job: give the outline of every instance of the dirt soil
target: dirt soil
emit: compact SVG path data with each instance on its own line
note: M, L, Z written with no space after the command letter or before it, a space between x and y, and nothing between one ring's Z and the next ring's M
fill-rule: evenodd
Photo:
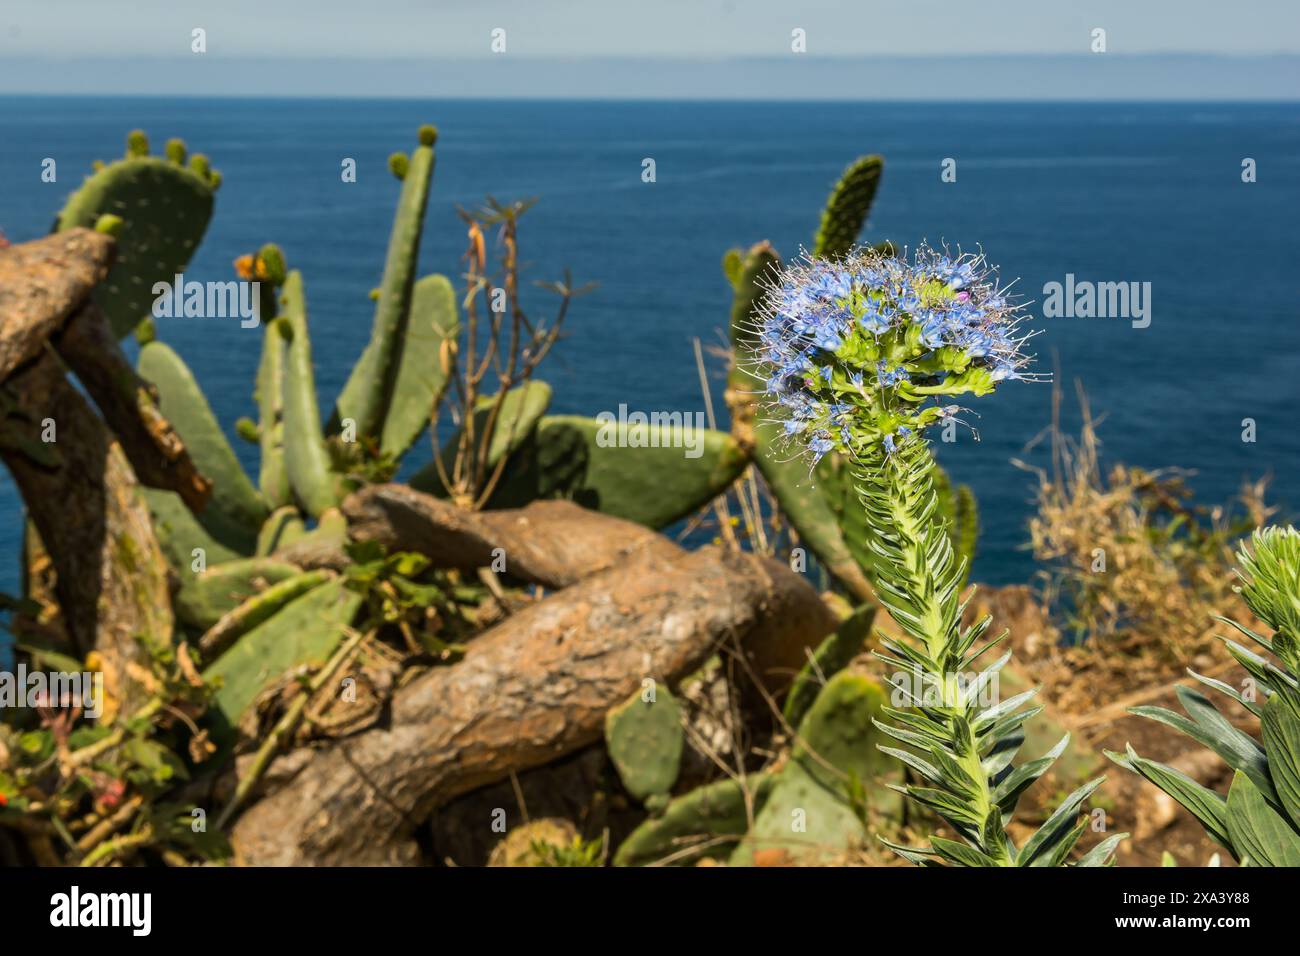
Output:
M1179 663L1150 642L1128 636L1109 645L1098 641L1092 648L1061 648L1058 635L1031 588L1015 586L981 591L970 611L993 614L992 636L1008 628L1014 664L1023 675L1041 687L1040 702L1047 706L1049 715L1099 756L1104 749L1123 753L1127 744L1142 756L1172 765L1217 792L1225 792L1231 777L1230 769L1216 756L1166 725L1127 713L1131 705L1157 705L1182 713L1175 694L1175 684L1200 687ZM1160 866L1163 851L1171 852L1180 866L1204 866L1217 853L1223 866L1234 865L1230 855L1208 837L1190 814L1148 782L1103 758L1098 771L1108 777L1103 789L1108 831L1131 833L1118 852L1117 866ZM1217 642L1206 647L1191 663L1194 669L1239 687L1246 674ZM1210 692L1223 714L1250 734L1258 733L1253 717L1233 700ZM1048 801L1059 794L1040 784L1026 796L1029 803Z

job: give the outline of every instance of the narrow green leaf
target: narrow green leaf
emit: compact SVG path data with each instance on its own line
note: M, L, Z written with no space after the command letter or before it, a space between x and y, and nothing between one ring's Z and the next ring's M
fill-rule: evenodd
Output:
M1083 785L1071 793L1026 843L1018 855L1016 862L1018 866L1031 866L1037 857L1045 853L1050 853L1060 840L1067 838L1074 825L1074 819L1083 803L1101 784L1105 778L1100 777Z
M1266 748L1269 772L1277 793L1279 804L1294 825L1300 828L1300 718L1280 696L1276 695L1266 703L1261 723L1262 733Z
M933 849L941 858L954 865L969 867L994 867L999 864L995 859L968 845L936 837L932 837L930 842Z
M1243 865L1290 867L1300 866L1300 833L1270 805L1264 795L1244 772L1238 771L1229 790L1226 819L1229 832Z
M1113 865L1113 855L1119 843L1128 837L1129 833L1120 833L1108 837L1100 842L1090 850L1075 864L1080 867L1100 867Z
M1164 708L1148 706L1130 708L1130 713L1150 718L1180 731L1215 752L1235 770L1242 770L1272 799L1276 799L1268 773L1267 761L1263 750L1256 741L1229 724L1213 707L1208 698L1198 692L1180 686L1177 693L1192 719L1186 718Z
M1138 773L1174 799L1194 816L1206 830L1209 835L1235 855L1235 851L1226 820L1226 803L1223 797L1200 784L1189 776L1171 767L1138 756L1130 746L1127 757L1107 750L1105 755L1118 764Z

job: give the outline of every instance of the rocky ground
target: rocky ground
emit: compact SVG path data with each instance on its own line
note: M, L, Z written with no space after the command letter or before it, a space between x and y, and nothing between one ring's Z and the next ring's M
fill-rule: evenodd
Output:
M1129 832L1132 836L1121 845L1116 865L1158 866L1166 850L1183 866L1205 865L1216 852L1224 866L1233 861L1178 804L1145 780L1111 763L1102 755L1104 750L1123 752L1129 744L1141 755L1174 766L1209 788L1225 793L1231 774L1226 765L1210 752L1163 724L1127 713L1128 706L1155 705L1181 712L1173 690L1177 684L1197 685L1176 662L1146 663L1149 659L1099 645L1090 655L1061 650L1057 632L1031 588L1020 586L986 590L977 598L975 611L986 610L994 616L993 634L1008 627L1016 668L1025 679L1041 685L1040 700L1048 709L1044 716L1072 734L1072 745L1062 763L1069 766L1072 779L1103 773L1108 777L1102 788L1109 832ZM1211 651L1193 663L1196 669L1232 683L1245 675L1225 651ZM1223 712L1250 733L1252 726L1244 709L1229 700ZM1040 783L1027 797L1043 805L1060 792Z

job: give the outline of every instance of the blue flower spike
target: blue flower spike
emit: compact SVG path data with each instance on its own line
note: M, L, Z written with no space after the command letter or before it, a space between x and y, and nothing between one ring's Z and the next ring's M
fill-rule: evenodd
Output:
M966 689L992 687L1009 654L991 662L983 657L990 617L966 624L965 559L956 556L937 505L934 462L923 432L934 423L957 419L956 396L989 394L1003 381L1031 378L1021 309L1010 302L982 255L952 255L923 246L896 259L865 248L831 260L805 257L774 277L757 320L759 377L767 382L765 408L784 425L784 438L815 462L832 451L844 457L865 521L866 550L872 555L871 583L897 629L878 635L876 657L891 671L894 687L921 689L883 711L878 730L909 748L880 747L913 769L915 778L900 789L943 819L958 840L934 836L923 846L886 845L911 862L933 866L1108 866L1124 834L1108 836L1084 852L1076 850L1087 824L1078 819L1101 780L1093 780L1069 794L1047 821L1021 845L1008 834L1020 795L1069 745L1068 735L1039 760L1014 764L1031 693L993 702Z
M1020 307L1009 302L983 255L941 253L923 244L911 256L889 257L866 247L834 261L805 257L793 263L771 282L758 321L760 377L767 382L766 407L772 416L783 421L785 435L802 443L816 460L832 449L862 461L878 448L891 454L902 438L923 433L927 426L951 417L958 408L945 399L961 395L985 396L1003 381L1030 377Z

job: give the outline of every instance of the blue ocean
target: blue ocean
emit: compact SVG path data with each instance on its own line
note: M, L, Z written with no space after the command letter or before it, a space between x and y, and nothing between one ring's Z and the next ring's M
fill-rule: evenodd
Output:
M522 223L522 252L531 279L556 279L566 270L599 286L574 304L563 339L540 374L555 387L554 413L703 409L693 344L723 345L731 294L719 265L727 249L769 239L785 257L810 243L826 195L847 162L864 153L883 153L886 171L863 239L981 248L1031 307L1039 365L1063 386L1066 428L1076 425L1075 381L1087 391L1109 462L1190 469L1200 503L1227 501L1245 479L1273 474L1272 496L1285 507L1300 497L1300 434L1294 413L1300 393L1300 232L1300 104L888 104L160 99L0 98L0 227L12 243L40 236L93 161L119 156L128 129L146 129L157 151L173 135L208 155L224 176L211 229L186 278L227 280L235 257L274 240L305 276L322 408L327 410L369 335L373 306L367 295L380 276L398 186L385 167L389 152L411 148L420 122L439 125L438 158L422 250L423 271L458 276L466 233L455 211L492 197L539 199ZM936 446L943 465L976 491L984 523L974 577L992 584L1031 580L1034 566L1025 547L1035 479L1011 460L1047 465L1044 444L1025 450L1051 423L1052 385L1017 383L978 403L977 430ZM255 413L251 394L262 334L231 320L163 319L158 330L190 363L249 470L256 474L256 448L234 438L234 420ZM1149 326L1139 329L1127 318L1042 317L1044 286L1077 281L1150 283ZM18 589L21 504L8 473L0 472L0 592ZM722 359L709 358L715 407L724 420ZM538 288L529 306L536 316L549 313L553 297ZM57 183L40 181L45 157L57 159ZM345 157L357 162L357 182L340 180ZM1242 182L1246 158L1254 160L1257 182ZM1255 442L1242 441L1244 419L1255 421ZM955 182L941 178L945 160L955 160ZM646 158L654 159L655 182L642 181Z

